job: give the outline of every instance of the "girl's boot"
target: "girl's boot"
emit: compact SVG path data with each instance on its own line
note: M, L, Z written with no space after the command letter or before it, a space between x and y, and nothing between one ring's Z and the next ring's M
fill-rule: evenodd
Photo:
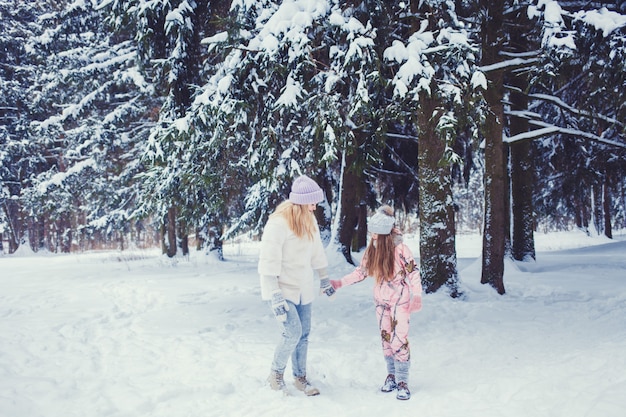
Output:
M395 372L397 384L397 394L396 398L400 400L406 400L410 399L411 395L410 391L408 387L408 375L409 371L410 363L409 361L403 362L399 361L395 361Z
M397 386L395 376L395 365L393 357L385 356L385 363L386 361L388 375L384 383L381 387L381 392L391 392L395 390Z

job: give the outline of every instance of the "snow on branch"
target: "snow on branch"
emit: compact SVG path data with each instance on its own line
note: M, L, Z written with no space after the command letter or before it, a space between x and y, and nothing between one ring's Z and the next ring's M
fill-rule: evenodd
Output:
M538 126L543 126L542 128L518 134L511 137L505 137L502 141L509 144L526 140L538 139L538 138L554 134L560 134L584 138L596 141L617 147L626 148L626 143L606 139L594 134L576 129L566 128L548 124L537 120L533 120L529 123Z
M584 116L595 119L599 119L607 122L613 124L624 127L624 123L619 121L616 119L600 114L593 114L589 112L575 108L571 106L562 100L558 97L552 95L544 94L534 93L528 95L529 98L542 100L551 102L559 107L568 111L574 114Z
M503 51L499 53L500 56L504 56L510 58L534 58L538 57L542 54L542 50L533 50L535 51L513 52L507 51Z
M526 65L535 63L539 61L539 58L514 58L503 61L479 67L479 70L485 73L492 71L496 71L503 70L509 68L524 66Z

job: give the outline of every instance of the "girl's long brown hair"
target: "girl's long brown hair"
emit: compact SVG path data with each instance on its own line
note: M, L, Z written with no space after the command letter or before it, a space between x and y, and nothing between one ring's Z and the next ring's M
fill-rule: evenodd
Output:
M365 252L363 258L363 263L367 271L368 275L374 277L378 285L386 281L392 280L393 276L395 260L395 241L394 230L392 229L391 233L386 235L378 234L376 240L372 239ZM394 217L394 211L392 207L388 205L383 205L377 211L391 217Z
M284 217L287 221L289 227L297 237L301 238L305 237L312 241L316 232L316 221L314 215L308 209L307 205L298 205L286 200L279 205L270 217L279 215Z
M381 284L385 281L389 281L393 279L393 275L395 259L395 244L393 234L387 235L378 235L376 240L371 240L363 255L364 266L367 268L367 273L375 278L377 284Z

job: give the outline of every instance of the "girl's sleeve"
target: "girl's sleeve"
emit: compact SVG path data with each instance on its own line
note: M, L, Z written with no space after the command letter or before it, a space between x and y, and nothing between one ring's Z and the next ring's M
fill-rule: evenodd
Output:
M343 288L343 286L351 285L358 282L363 281L368 276L366 270L361 263L354 271L346 275L340 280Z
M415 312L420 311L422 307L422 289L421 278L418 267L414 259L411 251L407 246L403 244L401 255L402 266L406 274L406 280L408 281L410 292L410 311Z

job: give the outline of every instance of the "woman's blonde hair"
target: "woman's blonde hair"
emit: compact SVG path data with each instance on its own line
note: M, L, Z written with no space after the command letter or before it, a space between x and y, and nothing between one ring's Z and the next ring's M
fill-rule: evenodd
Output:
M368 275L374 277L378 285L385 281L389 281L393 279L393 275L395 259L395 238L393 228L391 233L386 235L378 234L376 241L372 238L363 255L363 263L367 269ZM394 210L389 206L383 206L378 210L389 216L394 216Z
M316 220L313 214L309 210L307 205L294 204L288 200L286 200L279 205L270 217L277 216L279 215L284 217L287 221L289 227L297 237L301 238L305 237L313 241L316 231Z

